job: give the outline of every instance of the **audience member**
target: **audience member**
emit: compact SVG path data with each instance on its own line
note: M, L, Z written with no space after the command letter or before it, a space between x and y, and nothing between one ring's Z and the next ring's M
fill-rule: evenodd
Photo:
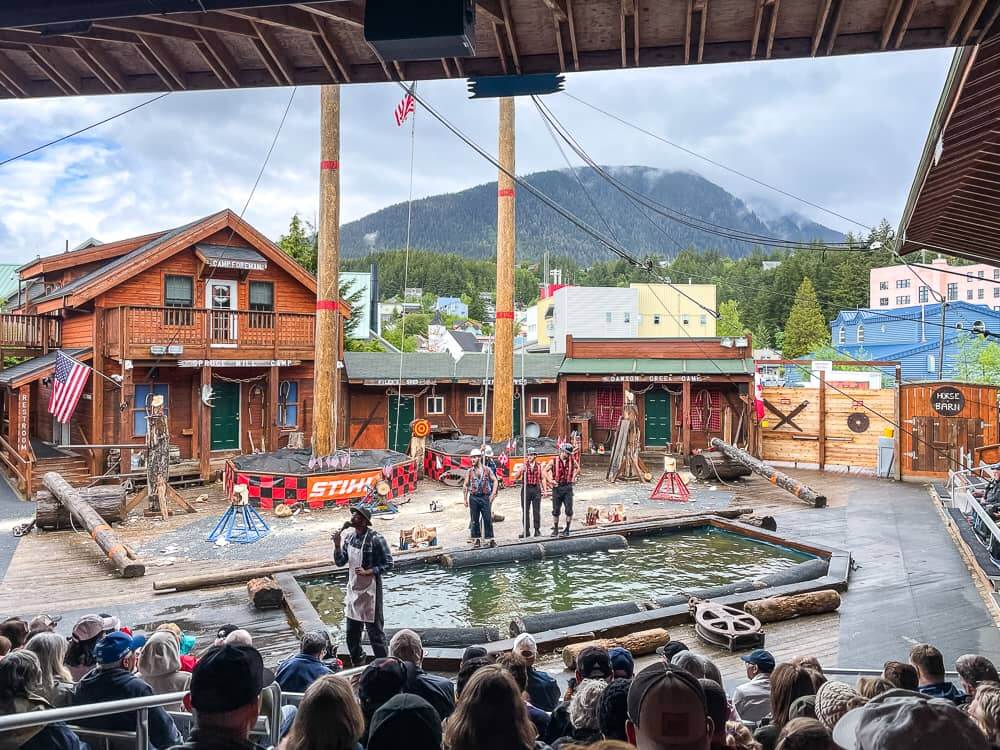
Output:
M528 716L527 710L512 676L508 671L498 665L487 665L477 670L472 676L459 698L455 711L447 722L444 734L444 745L450 750L534 750L536 731Z
M545 672L534 667L534 663L537 657L538 650L536 641L530 634L522 633L515 638L513 645L513 651L519 654L526 663L528 672L528 693L531 704L543 711L550 712L558 705L560 698L560 690L555 678Z
M681 641L670 640L666 645L656 648L656 654L660 656L665 662L670 663L673 657L679 652L689 650L688 646Z
M708 679L713 681L722 686L725 684L720 669L712 660L705 656L701 656L701 660L705 675L704 679Z
M523 658L516 653L512 652L500 656L496 663L509 671L514 679L525 700L529 718L535 726L539 737L547 736L550 714L538 708L531 703L527 691L527 666Z
M813 670L823 674L823 669L820 662L815 656L806 655L804 656L798 656L790 660L791 664Z
M441 750L442 742L442 732L441 723L436 709L427 701L417 695L402 694L393 697L375 712L368 738L367 750Z
M689 650L677 653L670 661L672 665L684 670L697 679L705 678L705 669L704 660L700 656Z
M969 715L978 725L992 745L1000 745L1000 684L992 682L982 682L976 687L974 695L968 707Z
M605 739L590 745L586 750L634 750L633 746L626 741L611 739Z
M930 748L960 748L964 750L988 750L989 744L983 732L969 716L947 700L929 699L926 695L898 689L877 696L866 704L847 713L833 729L833 741L844 750L904 750Z
M406 687L406 692L419 696L432 705L443 722L454 710L455 690L452 680L425 672L422 668L424 653L421 639L417 633L409 629L403 629L394 634L390 641L388 649L389 655L413 666L410 680Z
M767 718L767 723L759 728L754 734L754 739L761 744L764 750L772 750L776 745L779 734L789 719L789 713L792 703L798 698L813 694L812 681L808 669L787 662L778 666L773 672L770 679L770 714ZM817 696L817 708L819 703Z
M797 718L788 722L779 735L776 750L833 750L832 736L829 730L821 723L815 719L803 718Z
M577 655L574 677L570 680L564 699L555 707L551 713L546 741L550 744L556 740L572 733L572 723L569 716L569 704L577 685L581 684L586 679L595 679L607 682L611 680L613 673L607 649L596 646L586 646Z
M736 688L733 694L733 704L742 720L755 723L759 722L765 718L771 710L771 690L770 686L771 674L775 668L775 660L769 651L758 649L740 658L746 663L746 674L749 681Z
M171 633L176 639L180 656L180 670L189 674L197 663L197 658L189 652L196 646L196 640L193 636L185 635L181 628L175 623L169 622L160 624L156 629L157 632L164 631Z
M466 685L476 671L484 667L496 663L493 658L486 656L474 657L462 662L458 673L456 677L456 697L460 698Z
M577 686L569 703L568 712L570 721L568 733L550 743L555 750L576 745L587 745L602 738L598 712L600 700L609 683L603 679L585 679Z
M816 698L815 694L814 695L802 696L794 700L789 708L789 720L796 718L817 718L815 706ZM813 674L813 670L806 670Z
M409 681L407 671L412 671L413 667L394 657L381 657L374 660L364 669L359 680L357 689L366 729L362 744L367 744L367 731L370 727L375 711L396 695L403 693Z
M884 663L882 676L897 688L916 692L918 691L919 681L916 669L910 664L897 661L888 661Z
M614 679L602 693L598 709L598 715L601 732L608 739L613 740L628 741L625 726L628 717L627 710L628 691L632 681L625 679Z
M482 646L474 645L465 648L461 660L461 664L473 658L484 657L488 656L488 652L486 648ZM515 651L519 639L515 639Z
M945 670L943 657L940 651L932 645L926 644L917 644L910 649L910 662L917 671L918 677L918 692L933 698L940 698L949 700L957 705L966 702L966 696L951 683L945 679Z
M858 693L864 698L869 699L895 688L893 684L884 678L880 677L863 677L858 678L855 688Z
M623 678L626 679L633 679L635 666L633 654L627 649L620 646L611 648L608 652L613 672L613 679Z
M730 710L728 698L724 689L720 683L712 679L704 678L698 680L705 693L708 716L712 719L714 730L711 740L711 750L724 750L726 746L727 730L726 728Z
M226 624L218 629L213 645L216 646L220 646L225 644L225 640L229 634L239 629L238 626L231 624Z
M279 746L281 750L355 750L365 730L365 723L361 709L348 681L331 675L319 677L305 691L288 734Z
M116 616L110 614L102 613L97 616L101 618L102 624L102 634L105 635L121 630L122 628L120 619Z
M139 674L152 689L155 694L163 694L187 691L191 680L191 673L180 671L181 667L179 646L173 633L167 630L153 632L140 653L138 663ZM182 710L181 704L171 704L165 707L169 712Z
M250 734L257 721L260 709L260 697L264 684L264 665L260 654L254 647L226 645L214 646L202 655L192 674L190 688L190 694L195 726L188 741L173 750L249 750L254 747L249 741Z
M280 664L274 678L284 692L304 692L313 682L321 677L333 674L333 670L321 661L330 643L329 636L325 630L313 630L305 633L300 642L300 652ZM236 630L226 636L227 638L242 631Z
M6 637L11 643L14 650L21 648L26 643L29 632L29 625L23 618L17 617L13 617L5 620L0 624L0 634Z
M62 707L68 705L72 699L74 688L72 677L64 664L67 642L65 638L50 631L40 631L29 639L26 648L37 656L41 671L40 693L52 707Z
M761 745L753 737L751 730L746 725L741 722L731 721L727 723L728 744L727 747L733 750L761 750Z
M148 684L133 673L136 666L136 651L146 643L143 636L133 637L121 632L111 632L99 641L94 651L98 666L83 678L77 686L72 705L82 705L108 701L151 696L155 693ZM149 738L151 746L158 748L166 748L180 741L180 736L171 718L163 708L150 708L148 712ZM135 712L122 713L78 720L79 725L94 729L131 732L135 730Z
M253 647L253 640L251 634L246 630L241 628L233 631L227 635L224 641L224 645L245 646Z
M47 709L51 707L41 694L42 671L37 656L29 650L19 650L9 654L0 661L0 713L5 715L25 713ZM0 739L0 746L25 750L86 750L86 746L64 723L54 723L49 725L28 727L7 732Z
M46 614L42 614L34 617L30 622L28 628L28 635L27 640L29 640L37 634L42 633L49 633L54 632L58 624L62 619L61 615L53 617Z
M826 727L831 730L846 713L851 710L865 704L866 699L849 685L839 681L829 681L823 685L817 693L815 703L816 718Z
M975 693L978 686L983 682L1000 683L1000 677L995 666L990 660L983 656L971 654L967 654L957 658L955 666L960 678L963 691L970 697Z
M0 635L0 657L6 656L12 649L12 645L9 639L4 636Z
M85 615L79 619L73 628L65 659L66 665L74 681L79 681L98 664L94 654L94 648L102 636L102 619L96 615Z
M667 747L682 750L709 750L715 727L708 713L705 693L699 682L687 672L672 665L659 663L649 666L638 673L633 680L628 693L628 721L626 726L629 742L642 750L660 750Z

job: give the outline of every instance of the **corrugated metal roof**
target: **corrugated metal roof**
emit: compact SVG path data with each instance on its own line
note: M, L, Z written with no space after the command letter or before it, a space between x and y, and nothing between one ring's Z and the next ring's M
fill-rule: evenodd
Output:
M524 377L530 380L556 380L564 358L562 354L525 354L523 358ZM482 379L488 363L489 370L488 376L492 378L493 370L493 356L485 353L467 353L455 365L456 377L460 379ZM516 379L522 377L522 357L518 354L514 355L513 374Z
M437 380L475 380L493 376L493 358L484 353L470 353L463 355L457 362L447 353L414 352L402 354L402 371L404 379ZM401 365L400 354L384 352L345 352L344 361L348 380L361 380L398 379ZM531 354L524 357L524 376L530 380L556 380L564 356L557 354ZM515 355L514 368L514 378L521 378L521 358Z
M13 294L18 290L19 278L19 264L0 264L0 299L4 299Z
M9 386L41 374L54 367L57 354L56 350L47 354L27 360L0 372L0 385ZM92 348L76 348L62 350L68 355L78 359L90 353Z
M638 358L566 358L559 369L560 374L623 375L648 375L723 374L727 375L742 374L753 374L753 359L660 359Z
M217 260L225 259L226 260L256 262L266 262L266 258L254 248L204 244L196 244L195 249L201 253L206 259Z

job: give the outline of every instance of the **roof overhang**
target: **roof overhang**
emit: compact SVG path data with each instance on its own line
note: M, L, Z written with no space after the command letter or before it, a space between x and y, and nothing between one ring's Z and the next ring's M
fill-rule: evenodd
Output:
M0 4L0 97L41 97L341 83L360 83L568 72L837 55L889 50L943 47L986 38L992 31L995 3L960 0L756 0L683 0L640 3L630 0L475 0L474 57L433 56L433 60L381 61L365 41L365 0L156 0L6 0Z

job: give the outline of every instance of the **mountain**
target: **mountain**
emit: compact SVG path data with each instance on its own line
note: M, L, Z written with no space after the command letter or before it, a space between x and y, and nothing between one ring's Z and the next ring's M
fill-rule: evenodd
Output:
M749 254L754 244L742 240L719 236L689 225L690 219L682 217L681 223L636 207L628 196L593 171L580 169L576 171L590 196L589 200L569 170L536 172L523 179L590 226L608 235L605 218L621 244L635 257L653 253L668 257L685 248L712 249L734 258ZM603 168L618 181L653 202L693 218L733 230L773 239L834 242L844 240L840 233L793 213L766 219L749 208L746 203L719 186L694 173L637 166ZM412 209L411 248L453 252L472 258L493 258L496 250L497 182L490 182L455 193L438 195L414 201ZM517 251L520 258L538 258L545 252L572 257L585 264L614 257L608 249L543 203L526 189L517 189ZM375 251L405 247L407 204L401 203L383 209L341 227L341 249L345 256L357 257Z

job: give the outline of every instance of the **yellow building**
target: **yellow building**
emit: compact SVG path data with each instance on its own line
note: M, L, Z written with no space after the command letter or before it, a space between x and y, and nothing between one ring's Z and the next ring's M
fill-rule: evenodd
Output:
M550 337L549 333L550 321L547 317L548 312L551 308L553 299L550 295L550 297L539 299L535 306L537 311L537 344L541 347L548 347L550 344Z
M716 286L712 284L664 284L632 283L631 288L637 290L639 315L638 336L644 338L716 337L716 319L704 309L717 310Z

